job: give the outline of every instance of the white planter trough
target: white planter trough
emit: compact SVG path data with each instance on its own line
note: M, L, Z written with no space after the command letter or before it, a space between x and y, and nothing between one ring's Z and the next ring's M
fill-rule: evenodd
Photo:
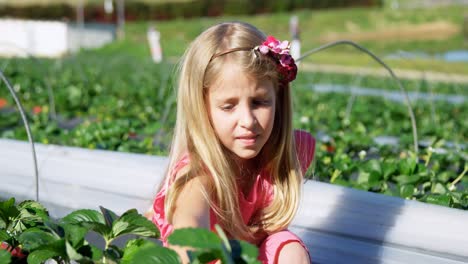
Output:
M448 208L371 193L314 181L307 181L304 187L305 191L301 207L291 228L303 238L310 250L314 263L468 263L468 211ZM128 209L135 208L142 214L149 208L157 187L163 176L168 159L164 157L48 145L36 144L40 178L40 200L50 211L52 217L61 217L73 210L84 208L98 209L99 204L120 214ZM18 200L35 198L34 172L30 144L21 141L0 139L0 197L5 198L13 196Z

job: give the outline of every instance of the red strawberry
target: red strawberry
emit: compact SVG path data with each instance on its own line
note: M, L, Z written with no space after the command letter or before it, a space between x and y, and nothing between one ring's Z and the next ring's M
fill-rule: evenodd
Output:
M0 98L0 109L1 109L7 106L8 103L6 99L2 98Z
M32 113L36 115L42 112L42 107L40 106L34 106L32 111L34 112Z

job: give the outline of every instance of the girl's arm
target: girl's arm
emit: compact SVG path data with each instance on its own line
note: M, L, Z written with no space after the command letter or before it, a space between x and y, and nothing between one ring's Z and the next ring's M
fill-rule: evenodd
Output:
M172 219L172 224L175 229L187 227L194 227L210 229L210 207L208 202L202 191L207 185L206 177L199 176L192 179L185 184L177 198ZM184 248L176 246L169 246L178 253L182 260L182 263L188 263L189 261L186 251L189 248Z

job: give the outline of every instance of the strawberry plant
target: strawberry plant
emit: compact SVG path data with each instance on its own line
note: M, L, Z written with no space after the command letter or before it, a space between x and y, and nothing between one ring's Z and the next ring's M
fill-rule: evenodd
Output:
M138 213L135 209L131 209L119 216L110 210L101 207L101 212L88 209L83 209L72 212L61 219L55 220L49 217L47 209L35 201L24 201L16 205L14 198L0 202L0 263L23 263L38 264L50 259L60 263L148 263L180 263L180 259L176 252L147 238L159 238L159 231L153 223ZM257 259L258 251L256 247L243 241L228 240L223 231L217 226L218 235L205 229L189 228L175 230L168 238L170 243L176 245L190 247L189 256L192 263L199 263L219 259L224 263L259 263ZM86 235L91 231L99 235L105 242L104 248L100 248L87 241ZM130 234L138 237L128 240L124 247L121 248L112 243L119 237Z

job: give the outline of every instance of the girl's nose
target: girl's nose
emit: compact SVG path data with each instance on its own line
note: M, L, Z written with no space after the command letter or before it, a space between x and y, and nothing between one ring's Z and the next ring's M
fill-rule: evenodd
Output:
M253 111L254 110L249 107L243 107L243 110L238 114L240 114L239 118L239 122L240 126L247 128L251 128L256 122L256 118L253 112Z

